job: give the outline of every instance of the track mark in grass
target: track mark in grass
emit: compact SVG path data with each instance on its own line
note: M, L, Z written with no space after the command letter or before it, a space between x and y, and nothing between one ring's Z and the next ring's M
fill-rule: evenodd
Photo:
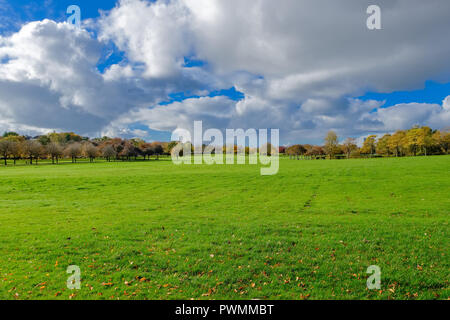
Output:
M317 196L317 192L320 186L321 185L317 185L312 188L312 190L313 192L310 198L306 201L304 205L304 209L312 207L311 206L313 201Z

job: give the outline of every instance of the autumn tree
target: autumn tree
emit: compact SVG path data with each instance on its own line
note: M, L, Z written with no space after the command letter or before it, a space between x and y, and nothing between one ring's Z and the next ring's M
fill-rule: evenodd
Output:
M288 147L286 150L286 152L289 156L291 158L293 157L295 160L295 156L296 157L298 161L300 156L305 154L306 152L306 150L304 146L298 144Z
M312 146L312 147L308 149L307 154L308 155L314 159L321 158L323 159L328 153L327 152L323 147L319 146Z
M329 155L330 159L337 153L338 149L338 139L337 135L334 131L330 131L327 134L326 138L325 136L325 144L324 149L327 155Z
M446 132L436 131L433 135L433 139L436 143L442 150L445 154L448 154L449 153L450 145L450 132Z
M267 156L277 155L278 153L278 149L274 147L271 143L264 143L259 149L260 155ZM234 152L236 155L238 151L238 147L236 144L234 147Z
M12 150L12 146L13 142L10 140L5 138L0 140L0 153L4 160L4 165L7 166L7 160Z
M57 164L59 159L63 154L63 152L64 150L61 145L57 142L49 142L51 143L47 144L46 149L47 154L50 155L50 156L52 160L52 164L54 164L56 158L56 162Z
M420 146L420 140L422 132L420 128L418 127L414 127L406 132L406 137L404 141L404 143L407 149L415 156L417 155L417 152Z
M110 162L113 157L114 159L117 155L117 153L112 145L106 145L102 150L102 154L105 159L107 159L108 162Z
M153 145L152 146L154 154L157 156L157 160L160 158L158 157L164 153L164 149L163 146L160 142L155 142L151 144Z
M10 152L10 156L12 156L14 163L15 166L16 164L16 160L20 158L22 153L22 145L23 141L18 139L16 140L12 140L11 148Z
M404 151L404 147L406 138L406 132L404 131L397 131L389 138L388 143L389 148L395 153L396 157L398 157L402 155Z
M14 137L19 137L19 134L15 132L11 132L13 131L9 132L5 132L3 135L3 138Z
M75 142L70 144L69 144L64 151L65 154L72 159L72 163L76 163L78 157L80 157L82 153L82 147L80 143L79 142Z
M356 139L354 138L350 138L350 137L346 139L343 144L342 147L343 152L346 154L348 160L349 157L350 158L351 153L357 149Z
M370 135L370 136L366 138L361 149L361 153L366 154L370 154L372 157L376 152L376 140L377 136L375 135Z
M137 157L137 153L138 154L135 146L132 142L128 141L125 141L122 151L118 154L123 158L125 157L128 161L132 157Z
M432 129L426 126L423 126L418 132L418 143L419 147L421 147L425 156L427 156L432 147L436 144L436 143L433 138L433 134Z
M43 150L42 145L39 141L35 140L28 140L23 143L23 151L26 157L30 158L30 165L34 164L33 163L33 159L35 159L37 165L39 157L41 157Z
M389 143L390 138L391 140L391 136L390 134L386 134L378 140L376 144L376 152L377 154L390 156L392 154L391 149Z
M82 149L83 155L89 159L91 163L94 162L95 159L98 155L98 148L91 143L89 142L88 142L84 144Z
M149 143L143 142L139 144L139 148L141 151L141 153L144 158L145 161L147 156L150 160L150 156L154 154L154 151L152 145Z

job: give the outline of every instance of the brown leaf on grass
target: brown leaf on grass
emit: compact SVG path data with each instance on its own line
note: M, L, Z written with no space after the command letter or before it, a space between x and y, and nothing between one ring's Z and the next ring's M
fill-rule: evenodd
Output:
M208 293L202 294L202 296L210 296L212 293L212 289L210 289L209 288Z

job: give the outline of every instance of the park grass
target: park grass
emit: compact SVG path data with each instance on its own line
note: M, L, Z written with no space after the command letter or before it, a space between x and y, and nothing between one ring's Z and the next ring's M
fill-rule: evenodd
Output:
M0 299L446 299L450 297L449 269L450 156L412 158L310 161L281 160L279 174L274 176L260 176L260 167L247 165L199 166L175 166L169 161L95 163L6 167L0 169ZM82 289L73 291L66 289L67 268L70 264L81 267ZM382 272L381 290L368 290L366 269L371 265L378 265Z

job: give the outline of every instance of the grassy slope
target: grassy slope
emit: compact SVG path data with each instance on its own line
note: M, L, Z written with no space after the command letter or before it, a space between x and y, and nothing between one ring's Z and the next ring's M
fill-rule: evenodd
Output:
M0 169L0 299L20 299L67 298L73 293L66 288L66 267L71 264L80 265L82 272L82 290L75 292L74 299L176 299L180 298L217 299L271 298L276 299L326 298L399 299L447 299L450 295L449 227L450 157L332 161L299 161L281 160L280 174L270 177L261 177L257 166L191 166L177 167L166 161L140 163L111 163L5 168ZM382 288L380 292L366 290L366 270L369 265L379 265L382 270Z

